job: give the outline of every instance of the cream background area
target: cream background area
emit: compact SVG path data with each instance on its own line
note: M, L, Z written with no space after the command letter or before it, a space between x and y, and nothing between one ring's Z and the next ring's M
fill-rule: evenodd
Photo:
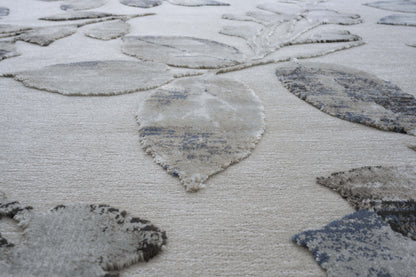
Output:
M315 183L315 178L358 167L372 165L396 166L416 164L416 153L406 145L416 145L416 137L386 132L329 116L304 102L284 89L275 75L276 65L271 64L229 73L220 76L242 82L255 92L264 106L266 129L261 140L248 158L212 177L206 183L206 188L196 193L186 193L178 179L169 175L141 149L135 117L140 104L151 91L108 97L70 97L28 88L10 78L0 78L0 187L9 197L43 212L59 204L86 203L103 203L128 211L131 215L146 219L167 232L168 243L164 251L148 263L141 263L122 271L122 276L326 276L309 252L290 241L291 236L309 228L319 228L354 211L351 206L336 193ZM416 50L404 44L416 34L415 27L379 25L376 21L392 12L360 5L364 0L331 0L321 5L344 12L357 13L365 20L363 24L342 27L362 37L366 45L310 60L347 66L368 72L397 85L405 92L416 95ZM130 35L186 35L219 41L247 51L243 40L218 34L220 29L231 22L221 19L221 14L242 12L254 9L257 1L226 0L232 6L210 7L183 7L166 4L149 9L138 9L122 5L116 0L111 0L104 6L95 10L120 14L154 12L158 15L132 19ZM75 35L56 41L46 48L17 41L16 47L21 56L0 61L0 74L40 68L47 65L90 60L136 60L121 53L121 39L105 42L85 37L83 33L91 25L80 28ZM3 0L2 6L10 8L10 15L1 20L2 24L31 24L39 17L61 13L58 2ZM0 231L8 238L8 230L3 224ZM36 21L36 25L51 25L56 23Z

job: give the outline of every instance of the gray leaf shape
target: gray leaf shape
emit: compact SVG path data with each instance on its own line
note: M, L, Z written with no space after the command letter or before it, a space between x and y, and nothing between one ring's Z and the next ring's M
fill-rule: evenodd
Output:
M416 166L388 167L376 166L374 167L366 167L353 169L347 172L337 172L326 178L322 177L318 178L317 182L336 191L357 209L368 209L374 211L390 224L392 229L404 235L416 240Z
M102 23L97 25L85 32L85 35L92 38L103 40L110 40L118 38L123 36L129 32L130 26L129 24L122 20L117 20L119 21L114 21Z
M123 43L122 50L125 54L133 56L143 60L148 60L165 63L171 66L204 69L210 69L217 68L239 64L243 61L243 54L237 49L225 44L210 40L183 36L128 36L123 38Z
M213 0L166 0L170 3L175 5L186 6L229 6L229 4L227 3L217 1Z
M163 3L162 0L120 0L120 3L124 5L135 7L144 8L150 8L161 5Z
M411 14L394 14L382 18L377 22L378 24L395 25L412 26L416 26L416 13L415 15Z
M173 83L163 87L152 93L142 104L138 112L139 134L143 149L154 157L156 162L174 176L178 176L187 191L198 191L210 176L219 172L248 156L262 135L264 128L264 120L263 107L254 92L238 82L226 79L211 76L206 78L190 78L177 80Z
M385 10L388 10L401 12L412 13L416 13L416 0L387 0L383 1L378 1L369 3L365 3L362 5L364 5Z
M7 37L17 36L25 31L32 29L29 27L15 25L5 24L0 24L0 38Z
M66 1L59 7L63 10L75 10L73 11L80 10L94 9L104 5L109 1L107 0L68 0L70 1Z
M113 271L111 276L118 276L117 271L138 262L147 261L158 254L166 242L166 234L146 220L129 216L125 211L120 211L107 205L78 205L68 206L60 205L45 213L32 212L31 207L22 207L19 202L7 200L4 195L0 196L0 215L7 216L18 222L24 229L22 241L14 245L0 235L0 271L2 276L28 277L33 276L83 276L87 277L94 276L101 277L110 276L109 272Z
M291 43L293 45L297 44L320 43L329 43L346 42L357 41L362 40L360 36L353 34L346 30L343 30L318 28L307 33L302 35Z
M0 61L4 59L13 57L18 56L21 54L16 51L15 45L13 42L1 41L0 42Z
M416 135L416 99L413 95L402 92L400 88L390 83L364 72L336 65L309 63L293 63L277 69L276 73L279 79L288 90L303 100L318 108L324 112L342 119L363 124L384 130Z
M31 30L26 31L20 35L17 39L30 43L37 44L41 46L47 46L57 40L74 34L77 30L77 25L62 25L60 26L56 26L40 27L34 28Z
M105 18L108 17L117 16L114 14L101 12L87 11L71 11L64 13L50 16L38 18L41 20L52 21L70 21L74 20L91 19Z
M116 61L91 61L48 66L38 70L27 71L9 74L6 76L13 77L28 87L69 95L90 96L99 95L113 95L124 94L143 90L147 90L158 87L172 80L174 77L166 65L150 62Z
M334 221L322 229L305 231L292 237L292 241L306 248L311 251L315 259L322 268L326 270L329 277L348 276L366 276L371 277L382 276L413 277L416 266L416 242L409 239L393 231L376 213L364 210L362 210L345 217L340 220Z

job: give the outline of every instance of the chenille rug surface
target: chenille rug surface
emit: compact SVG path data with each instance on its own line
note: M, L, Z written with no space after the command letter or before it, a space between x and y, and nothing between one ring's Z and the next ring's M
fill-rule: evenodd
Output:
M0 8L0 276L387 276L413 276L416 265L416 47L415 0L261 0L1 0Z

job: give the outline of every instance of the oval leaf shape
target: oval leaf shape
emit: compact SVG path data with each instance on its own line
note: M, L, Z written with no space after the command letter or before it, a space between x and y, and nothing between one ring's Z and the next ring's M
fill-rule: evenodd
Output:
M120 61L89 61L87 62L81 62L48 66L42 69L9 74L28 87L69 95L91 96L98 95L113 95L124 94L142 90L146 90L158 87L168 82L174 78L167 65L148 62Z
M416 240L416 166L389 167L375 166L373 167L365 167L353 169L347 172L337 172L326 178L322 177L318 178L317 182L336 191L358 210L361 209L368 209L374 211L390 224L392 229L404 235Z
M13 244L0 236L0 271L3 276L81 276L86 277L95 276L99 277L108 276L110 271L115 274L114 270L120 270L132 264L143 261L147 261L158 254L166 242L166 234L146 220L130 216L127 212L105 205L74 205L70 206L60 205L45 213L35 212L29 207L24 207L15 201L9 201L0 195L0 215L7 216L18 222L24 229L24 235L19 243ZM14 213L9 212L8 206L14 207Z
M262 135L264 128L264 118L263 107L254 92L239 82L216 77L190 78L177 80L173 83L163 87L152 93L142 104L138 113L139 133L141 142L145 151L153 156L156 162L174 176L178 177L184 185L187 191L197 191L203 186L203 182L210 176L222 170L248 156Z
M239 64L243 61L243 54L237 49L225 44L210 40L181 36L129 36L123 38L123 43L122 50L125 54L133 56L143 60L147 60L165 63L171 66L193 68L210 69Z
M288 90L303 100L318 108L326 113L348 121L359 123L384 130L409 134L416 135L416 99L413 95L405 93L397 86L364 72L335 65L311 63L294 63L277 69L276 73L279 79Z
M393 25L413 26L416 26L416 14L393 14L382 18L377 22L378 24Z
M398 276L409 277L414 276L414 269L416 266L416 242L404 237L397 233L392 231L389 227L376 213L364 210L362 210L344 217L340 220L333 221L322 229L305 231L292 237L292 241L301 246L308 248L320 266L327 271L328 277L347 276Z
M109 40L118 38L128 33L130 28L129 24L122 20L117 20L119 21L112 21L98 24L92 28L85 32L85 35L92 38L103 40Z
M416 13L416 0L381 0L383 1L378 1L369 3L365 3L362 5L366 5L375 8L386 10L411 13Z
M222 2L211 0L166 0L170 3L175 5L186 6L229 6L230 4Z
M70 0L65 2L59 7L63 10L83 10L94 9L100 7L104 5L109 1L107 0Z
M120 3L124 5L129 6L141 8L150 8L161 5L163 1L159 0L120 0Z

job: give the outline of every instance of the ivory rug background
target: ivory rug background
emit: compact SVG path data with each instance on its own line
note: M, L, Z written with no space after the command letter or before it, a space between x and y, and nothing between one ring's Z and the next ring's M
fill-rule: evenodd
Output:
M36 207L38 211L46 211L59 204L87 203L104 203L148 220L168 233L167 248L148 263L141 263L122 271L122 276L325 276L325 272L317 264L309 252L290 241L292 235L309 228L317 229L354 211L338 194L315 183L316 177L369 165L399 166L416 163L416 152L406 146L416 144L414 136L386 132L341 120L321 112L290 93L281 85L274 72L278 65L271 64L225 74L220 76L243 82L255 92L264 106L266 129L261 140L248 158L209 179L206 183L206 188L196 193L186 193L177 178L170 176L141 149L135 116L139 105L151 91L108 97L71 97L28 88L10 78L0 78L0 186L9 198ZM361 5L368 1L356 0L347 1L332 0L321 5L343 12L359 13L365 22L345 28L363 38L366 45L309 60L343 65L365 71L397 85L405 92L416 95L416 49L406 45L416 34L416 28L375 24L379 19L394 13ZM145 10L120 5L118 1L112 1L97 10L114 13L156 12L157 16L139 17L129 21L132 27L129 35L178 35L199 37L219 41L242 49L246 47L243 40L218 34L219 30L230 23L220 19L223 13L240 13L254 9L257 1L226 0L232 6L210 7L184 7L167 4ZM94 60L118 59L136 61L121 52L121 40L100 41L85 37L83 27L72 36L56 41L46 48L18 41L17 46L21 56L0 61L0 74L38 68L52 64ZM2 0L2 5L10 9L10 14L0 20L2 24L31 24L36 18L61 13L58 2ZM0 230L5 238L14 227L2 224Z

